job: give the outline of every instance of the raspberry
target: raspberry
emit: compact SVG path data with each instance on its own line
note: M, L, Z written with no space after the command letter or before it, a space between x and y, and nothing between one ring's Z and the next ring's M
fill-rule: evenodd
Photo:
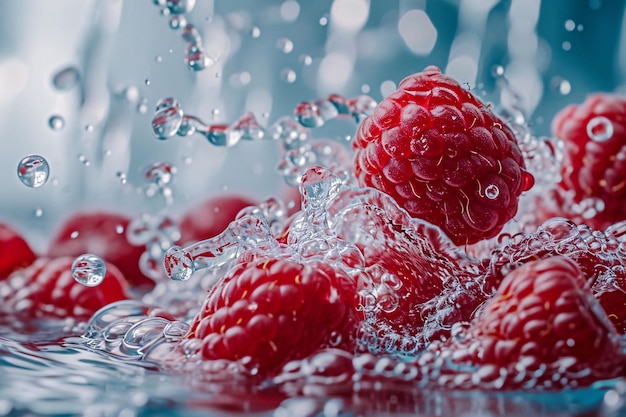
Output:
M401 82L397 90L379 104L372 115L365 119L358 129L353 145L355 152L355 174L360 185L374 187L390 195L414 217L421 218L439 226L456 245L470 244L495 236L516 213L520 194L532 186L533 178L525 169L523 158L512 131L471 93L449 77L443 75L437 67L431 66L422 72L409 76Z
M0 222L0 280L6 277L12 272L16 270L27 266L31 264L35 261L36 257L26 241L18 232L6 224Z
M123 274L131 286L135 287L150 288L154 286L154 281L143 274L139 267L139 259L146 248L132 245L127 241L125 232L131 219L123 215L101 212L92 212L90 213L78 213L69 218L60 228L50 243L47 256L53 258L63 256L79 256L85 253L91 253L115 265Z
M234 196L222 196L209 199L192 208L185 213L180 223L181 241L183 244L192 243L211 238L223 232L227 227L235 218L239 211L244 208L257 204L249 198Z
M598 380L614 378L625 374L625 363L617 332L586 286L586 278L574 262L564 257L556 256L547 259L529 262L506 276L497 292L466 332L443 343L435 342L429 348L429 354L418 360L422 367L433 366L437 357L444 358L442 373L437 379L449 388L530 389L551 390L586 386Z
M556 115L552 124L553 134L564 142L564 157L561 169L561 181L555 189L551 191L553 208L548 202L543 202L544 218L555 215L566 217L578 224L586 224L595 229L602 230L614 223L626 219L626 98L618 95L606 93L591 94L581 105L570 105Z
M261 257L240 262L210 291L201 310L194 319L187 343L190 339L201 341L200 354L203 360L245 360L248 366L257 369L259 375L266 376L275 372L287 361L303 358L321 348L332 346L346 350L354 350L357 316L355 282L344 273L322 262L313 261L305 264L282 258Z
M40 258L26 268L16 271L0 283L0 323L4 322L26 326L30 325L29 321L33 319L46 319L53 318L64 319L70 317L81 320L86 320L99 309L113 302L126 299L125 290L128 284L119 270L113 264L105 263L106 275L101 284L95 287L87 287L75 281L71 273L71 268L74 258L70 257L63 257L54 259Z

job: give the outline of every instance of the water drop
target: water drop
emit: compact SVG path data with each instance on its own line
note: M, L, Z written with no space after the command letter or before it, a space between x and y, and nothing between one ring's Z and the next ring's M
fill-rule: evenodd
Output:
M251 30L251 36L254 38L259 38L260 34L261 36L261 29L255 26Z
M350 112L358 124L366 117L373 113L377 103L373 98L366 95L362 95L350 101Z
M103 280L106 274L106 268L103 260L97 256L90 254L85 254L76 258L73 263L71 269L72 277L79 283L88 287L93 287L99 285Z
M498 78L503 76L505 71L503 66L499 65L495 65L497 66L492 67L492 75L494 78Z
M48 123L50 128L55 131L58 131L64 128L65 124L65 120L60 116L56 115L52 115L49 119Z
M72 89L79 83L80 79L80 74L77 68L70 66L60 70L53 75L52 82L53 86L58 90L62 91L66 91Z
M570 32L574 30L576 27L576 25L574 21L570 19L569 19L565 21L565 29Z
M194 71L201 71L214 64L214 60L207 56L204 52L198 45L194 43L189 45L186 52L185 62L188 68Z
M118 224L117 226L116 224L115 230L117 234L123 234L124 232L124 226L120 224Z
M122 184L126 184L127 182L127 178L126 174L120 171L116 173L116 175L119 179Z
M80 234L78 231L74 231L70 234L70 238L72 239L76 239Z
M229 147L234 146L240 140L242 136L242 132L237 130L231 129L226 125L212 125L204 134L208 141L214 145L218 146L222 146Z
M160 63L163 61L163 57L161 55L157 55L155 58L155 62Z
M587 124L586 129L587 134L590 139L597 142L603 142L609 140L613 136L614 132L614 127L611 121L607 118L603 116L596 116L590 120Z
M191 44L197 45L199 47L202 43L202 38L198 29L193 25L187 24L184 28L182 35L183 39Z
M568 41L564 41L562 44L562 49L565 51L567 51L571 50L571 43Z
M308 66L312 64L312 60L313 61L311 56L306 54L302 54L304 55L300 55L299 59L301 63L302 63L306 66Z
M38 155L29 155L21 160L18 165L17 170L18 177L22 183L29 187L36 188L40 187L45 184L49 176L49 166L47 161L42 157Z
M148 103L147 99L143 98L137 105L137 109L136 107L138 113L143 114L147 113L148 109Z
M370 91L370 86L367 84L363 84L361 87L361 92L364 94L368 94Z
M167 0L165 6L167 7L171 14L177 14L190 13L193 9L197 0Z
M230 128L237 131L241 134L241 139L250 140L257 140L262 139L265 135L264 129L260 126L253 113L247 112L239 118Z
M85 166L89 166L90 164L89 160L83 155L79 155L78 158L79 162L80 162Z
M281 79L286 82L291 84L291 83L295 82L295 81L297 77L296 73L292 70L288 68L286 68L281 71Z
M560 94L564 95L568 95L571 91L571 85L569 81L567 80L563 80L559 83L558 88L558 90Z
M146 86L150 86L151 82L149 79L145 79L145 84Z
M93 132L94 128L94 126L90 124L87 124L85 127L85 131L90 133Z
M491 200L492 200L496 199L499 195L500 191L498 187L494 184L490 184L485 187L484 193L486 197Z
M194 274L194 264L190 254L178 246L174 246L167 250L164 260L164 266L166 273L170 279L177 281L187 281Z
M43 211L40 207L36 207L38 208L35 208L34 213L35 217L39 217L38 218L43 216Z
M321 114L319 107L315 103L309 102L304 102L299 104L295 110L295 112L298 122L303 126L309 128L315 128L319 127L323 125L325 121Z
M184 16L176 15L178 16L173 16L169 21L169 25L171 29L175 30L186 27L187 26L187 22Z
M169 163L165 162L158 162L153 164L148 168L144 172L144 179L155 184L159 186L164 186L169 184L172 180L174 175L177 171L175 167Z
M178 103L173 99L170 98L159 101L157 104L157 111L152 120L152 126L154 133L158 139L165 140L175 135L180 127L182 123L184 115L182 109L179 108Z
M328 16L325 15L320 18L319 23L322 26L326 26L328 23Z
M286 54L288 54L292 52L294 46L292 41L290 39L286 38L279 38L276 43L276 47L282 52Z

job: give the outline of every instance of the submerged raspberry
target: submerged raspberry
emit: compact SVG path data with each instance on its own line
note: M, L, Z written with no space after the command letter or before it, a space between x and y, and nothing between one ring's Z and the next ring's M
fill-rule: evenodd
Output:
M360 125L353 144L355 151L355 173L360 185L374 187L390 195L413 216L426 220L442 228L456 245L469 244L495 236L516 213L520 194L532 186L533 178L525 169L522 155L512 131L487 107L450 77L443 75L438 68L432 66L403 80L397 90L380 103L372 115Z

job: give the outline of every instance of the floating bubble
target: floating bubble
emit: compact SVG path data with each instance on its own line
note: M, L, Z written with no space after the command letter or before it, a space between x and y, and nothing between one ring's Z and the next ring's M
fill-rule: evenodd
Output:
M290 39L286 38L279 38L276 43L276 47L282 52L286 54L288 54L292 52L294 47L293 43Z
M62 69L55 73L52 79L52 83L54 87L58 90L62 91L66 91L72 89L79 83L80 79L80 74L77 68L70 66Z
M613 136L614 132L614 127L611 121L607 118L603 116L596 116L590 120L587 124L586 129L587 134L590 139L597 142L603 142L609 140Z
M49 127L53 130L58 131L63 129L65 125L65 121L62 117L57 115L54 115L49 118L48 123Z
M72 277L79 283L88 287L94 287L98 285L103 281L106 274L106 267L103 260L98 256L90 254L85 254L76 258L73 263L71 269Z
M40 187L47 182L49 175L49 166L47 161L42 157L38 155L29 155L21 160L18 165L17 170L18 177L22 183L29 187L36 188Z

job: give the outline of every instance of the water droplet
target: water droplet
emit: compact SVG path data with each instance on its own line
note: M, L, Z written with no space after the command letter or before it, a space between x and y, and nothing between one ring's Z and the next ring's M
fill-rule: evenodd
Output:
M303 206L307 209L312 209L316 210L323 207L331 201L338 195L342 181L328 169L323 167L316 166L310 168L303 174L300 186L301 195L304 199Z
M62 91L66 91L72 89L79 83L80 79L80 74L77 68L70 66L60 70L53 75L52 82L53 86L58 90Z
M565 21L565 29L570 32L574 30L576 27L576 25L574 21L570 19L569 19Z
M89 160L83 155L79 155L78 158L79 162L80 162L85 166L89 166L90 164Z
M313 60L311 56L306 54L302 54L304 55L300 55L299 59L301 63L302 63L306 66L307 66L311 65Z
M190 13L193 9L197 0L167 0L165 4L171 14L177 14Z
M299 104L295 110L295 112L298 122L303 126L309 128L316 128L322 126L325 122L323 117L321 115L319 107L315 103L311 102L304 102Z
M562 49L565 51L567 51L571 50L571 43L568 41L564 41L562 44Z
M117 234L123 234L124 232L124 226L120 224L118 224L117 226L116 224L115 230Z
M325 15L320 18L319 23L322 26L326 26L328 23L328 17L329 16Z
M147 113L148 109L148 100L144 98L137 104L137 108L136 108L138 113L143 114Z
M255 26L251 30L251 36L254 38L259 38L260 34L261 36L261 29Z
M34 213L35 217L39 217L38 218L43 216L43 211L40 207L36 207L38 208L35 208Z
M189 45L186 52L185 62L189 69L196 71L201 71L214 64L214 60L207 56L203 51L198 45L194 43Z
M85 254L76 258L73 263L71 269L72 277L79 283L88 287L93 287L98 285L103 281L106 274L106 268L103 260L97 256L90 254Z
M202 45L202 38L199 31L195 26L191 24L187 24L184 28L182 35L183 39L188 43L198 45Z
M72 239L76 239L80 234L78 231L74 231L70 234L70 238Z
M290 39L286 38L279 38L276 43L276 47L282 52L286 54L288 54L292 52L294 46L292 41Z
M22 183L29 187L36 188L40 187L45 184L49 176L49 166L47 161L42 157L38 155L29 155L21 160L18 165L17 170L18 177Z
M151 82L149 79L145 79L145 84L146 86L150 86Z
M152 182L159 186L164 186L169 184L172 180L174 175L177 171L175 167L169 163L165 162L157 162L152 165L144 171L144 179L147 181Z
M569 81L567 80L563 80L559 83L558 88L558 90L560 94L564 95L568 95L571 91L571 85Z
M48 123L50 128L55 131L58 131L63 129L65 125L65 121L62 117L57 115L52 115L49 119Z
M492 67L492 75L494 78L498 78L503 76L505 71L503 66L499 65L496 65Z
M499 195L500 191L498 187L494 184L490 184L485 187L484 194L488 199L492 200L496 199Z
M377 103L373 98L366 95L362 95L354 99L350 100L350 112L358 124L366 117L373 113Z
M160 63L163 61L163 57L161 55L157 55L155 58L155 62Z
M122 184L126 184L127 182L127 177L125 173L120 171L116 173L116 175L119 179Z
M587 124L586 129L587 134L590 139L597 142L603 142L609 140L613 136L614 132L614 127L611 121L607 118L603 116L596 116L590 120Z
M177 30L181 28L183 28L187 26L187 22L184 16L177 15L172 17L169 21L169 25L172 30Z
M175 135L180 127L182 123L184 115L177 102L177 101L172 98L168 98L158 101L156 109L157 111L152 120L152 128L157 138L161 140L165 140Z
M241 135L241 139L250 140L258 140L262 139L265 135L264 129L260 126L253 113L247 112L239 118L230 128L234 130L239 131Z
M170 279L177 281L187 281L194 274L194 264L190 254L186 252L179 246L174 246L167 250L164 260L164 266L166 273Z
M361 92L364 94L368 94L370 91L370 86L367 84L363 84L361 87Z
M94 131L94 126L90 124L87 124L85 127L85 131L89 132L90 133Z
M212 125L204 134L208 141L214 145L218 146L222 146L229 147L234 146L240 140L242 136L242 132L235 130L231 129L226 125Z

